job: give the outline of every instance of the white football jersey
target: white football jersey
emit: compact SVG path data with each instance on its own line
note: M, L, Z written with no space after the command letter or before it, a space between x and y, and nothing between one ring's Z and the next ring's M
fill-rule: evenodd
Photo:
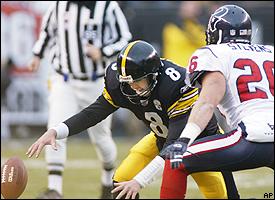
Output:
M240 122L243 122L246 128L246 132L248 133L247 139L252 141L265 142L274 141L274 47L272 46L252 44L254 45L239 43L225 43L227 44L211 45L205 46L195 51L190 59L189 64L186 81L187 84L193 87L200 87L199 78L205 71L218 71L222 73L226 80L226 91L222 100L218 106L226 117L228 123L231 127L236 128Z

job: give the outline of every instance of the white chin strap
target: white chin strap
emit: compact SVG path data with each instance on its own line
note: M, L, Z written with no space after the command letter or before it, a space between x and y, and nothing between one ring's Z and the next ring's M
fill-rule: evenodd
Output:
M219 41L218 39L217 44L220 44L222 41L222 30L219 30Z

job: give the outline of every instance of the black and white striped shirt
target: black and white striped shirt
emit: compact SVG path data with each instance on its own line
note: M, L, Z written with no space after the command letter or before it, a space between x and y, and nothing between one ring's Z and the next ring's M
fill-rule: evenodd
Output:
M38 39L33 48L33 53L41 58L44 56L46 47L50 47L50 54L52 54L52 63L56 71L62 74L68 75L69 74L78 79L91 79L95 72L100 77L104 72L105 67L115 60L117 54L132 38L126 19L121 9L116 1L84 1L84 3L71 1L58 1L53 3L43 18L42 22L41 31ZM103 55L101 60L96 62L85 55L85 47L88 41L100 49Z

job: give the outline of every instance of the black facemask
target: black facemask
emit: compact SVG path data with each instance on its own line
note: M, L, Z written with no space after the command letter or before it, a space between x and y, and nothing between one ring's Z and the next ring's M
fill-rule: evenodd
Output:
M156 75L151 74L147 77L148 79L149 85L147 90L146 91L144 96L140 96L140 95L136 93L137 92L133 90L128 83L124 83L126 82L120 84L120 89L123 95L127 97L131 103L136 104L140 104L144 105L144 102L148 101L151 96L151 94L157 83L156 77L158 76Z

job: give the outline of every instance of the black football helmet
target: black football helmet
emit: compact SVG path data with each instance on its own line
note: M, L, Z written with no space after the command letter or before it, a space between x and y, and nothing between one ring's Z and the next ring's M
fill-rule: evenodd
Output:
M212 15L209 20L208 25L206 32L206 41L207 45L212 44L217 44L230 42L251 43L252 25L251 19L248 13L242 8L238 6L234 5L224 5L216 10Z
M161 67L162 63L158 54L154 47L145 41L139 40L132 42L127 45L122 49L117 58L118 81L121 83L120 86L122 92L132 103L139 104L149 99L150 95L152 91L155 87L157 83L157 76ZM134 83L132 82L138 81L145 78L149 79L148 80L149 86L145 91L140 94L138 94L130 87L129 83Z

